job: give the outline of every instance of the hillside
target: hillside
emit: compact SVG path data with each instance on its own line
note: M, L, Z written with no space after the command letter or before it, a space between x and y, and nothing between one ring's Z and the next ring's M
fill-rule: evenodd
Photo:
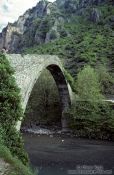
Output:
M114 15L114 11L112 3L104 2L96 4L97 3L89 4L89 0L87 4L85 4L81 3L83 1L79 1L81 4L77 9L73 11L72 6L74 9L74 7L73 3L77 5L77 1L73 1L69 1L68 8L67 9L66 5L68 1L64 1L67 2L60 7L59 6L61 13L63 16L62 24L58 21L59 25L58 28L60 37L58 37L57 33L58 31L53 30L52 35L53 40L43 43L37 44L39 43L34 43L35 46L28 49L27 48L27 53L50 54L56 54L60 56L62 58L64 58L65 66L69 71L70 69L70 73L75 76L78 71L83 65L88 64L95 66L102 64L106 66L109 70L111 72L113 72L113 68L114 64L113 60L114 52L114 45L113 47L114 39L114 20L113 22ZM52 17L48 17L50 22L51 19L52 21ZM42 27L42 31L43 33L43 29Z
M114 55L114 3L111 1L79 1L73 0L75 1L70 1L66 0L61 2L57 1L59 5L57 7L59 10L59 15L57 10L56 14L48 15L43 19L48 20L49 25L55 15L56 17L56 21L53 26L55 30L49 31L46 36L52 35L51 36L47 43L47 39L39 44L40 43L33 43L34 46L30 47L24 48L24 52L27 53L50 54L55 54L59 56L62 60L64 64L66 69L70 72L73 77L76 78L78 72L86 65L90 65L96 69L100 76L102 80L100 80L103 87L103 94L108 95L113 95L114 93L113 88L114 90L114 79L113 81L114 73L114 59L113 61ZM45 28L46 31L46 27L42 28L43 33ZM54 25L56 27L56 31L55 29ZM61 18L61 22L59 21Z
M103 65L107 71L111 73L112 77L114 74L114 59L113 61L114 53L114 4L113 0L76 0L58 0L53 3L51 3L45 0L42 0L33 8L26 11L24 15L19 17L18 21L13 24L9 23L7 27L3 29L2 33L0 35L0 50L4 47L11 53L18 53L22 52L27 53L50 54L56 54L63 59L65 66L70 73L75 77L79 71L85 64L89 64L100 70L101 66L98 65Z

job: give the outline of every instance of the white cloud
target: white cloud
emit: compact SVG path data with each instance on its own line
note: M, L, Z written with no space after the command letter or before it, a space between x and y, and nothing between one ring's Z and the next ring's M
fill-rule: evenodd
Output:
M19 16L23 14L27 9L31 8L37 4L39 0L0 0L0 30L8 24L8 22L12 22L11 23L17 20ZM55 0L50 0L48 1L52 2Z

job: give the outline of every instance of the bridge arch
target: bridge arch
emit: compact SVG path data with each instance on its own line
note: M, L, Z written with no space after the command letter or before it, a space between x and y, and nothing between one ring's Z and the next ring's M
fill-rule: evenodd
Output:
M61 120L62 128L64 131L67 130L67 120L65 114L65 113L69 108L70 107L72 98L71 99L72 93L70 87L65 77L64 73L64 69L62 64L60 60L57 56L43 55L25 55L23 56L19 54L9 54L11 55L7 55L7 57L15 70L15 76L17 83L21 90L22 104L23 110L25 111L29 98L33 88L41 73L46 69L50 72L54 79L58 89L60 100L62 112L62 116ZM19 121L17 125L17 129L19 130L21 126L21 121Z

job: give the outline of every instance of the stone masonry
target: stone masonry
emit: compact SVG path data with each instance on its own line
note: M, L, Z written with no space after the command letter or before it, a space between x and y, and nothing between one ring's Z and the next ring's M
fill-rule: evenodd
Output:
M25 112L26 106L33 88L41 73L44 69L48 69L54 78L57 86L60 98L61 105L62 109L62 120L61 118L62 128L64 130L66 130L67 126L67 122L65 117L65 113L66 113L68 109L71 104L72 98L72 92L70 87L64 75L64 68L60 60L57 56L43 55L25 55L23 56L19 54L6 54L7 59L10 61L12 67L14 68L15 72L15 76L17 84L19 87L21 92L22 104L23 109ZM19 131L21 125L21 121L19 121L16 127Z

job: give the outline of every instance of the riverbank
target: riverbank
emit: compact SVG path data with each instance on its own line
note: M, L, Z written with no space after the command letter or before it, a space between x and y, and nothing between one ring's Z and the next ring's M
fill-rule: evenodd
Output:
M87 133L82 130L73 130L69 129L68 132L63 132L61 129L61 128L55 126L51 127L45 126L35 126L31 127L25 127L21 128L21 132L26 134L26 133L40 136L45 135L52 137L61 137L68 138L66 137L71 138L79 138L93 140L99 140L114 141L114 133L110 138L108 134L107 136L105 132L104 135L99 136L101 135L98 136L98 138L95 134L91 135L87 135L89 134Z

